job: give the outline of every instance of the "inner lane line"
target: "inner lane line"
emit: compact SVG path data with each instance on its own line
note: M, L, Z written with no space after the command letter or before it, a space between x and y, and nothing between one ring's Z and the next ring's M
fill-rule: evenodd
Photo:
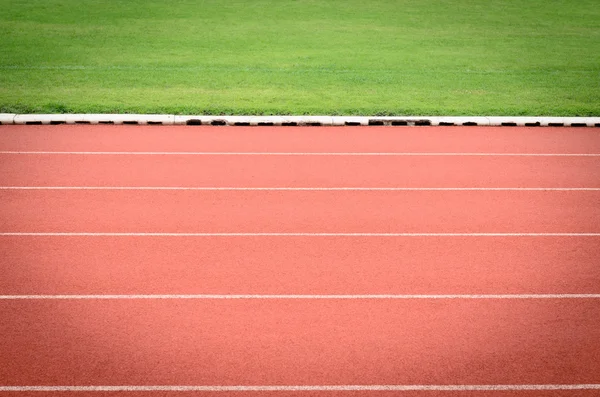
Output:
M541 187L495 187L491 188L479 187L370 187L177 187L157 186L155 187L149 186L48 186L0 186L0 190L160 190L189 191L600 191L600 188L585 188L579 187L575 188L551 187L547 188Z
M464 153L454 152L149 152L91 151L0 151L0 154L44 155L147 155L179 155L216 156L524 156L533 157L537 156L546 157L600 157L600 153L486 153L468 152Z
M290 237L599 237L600 233L254 233L250 232L244 233L204 233L132 232L0 232L0 236L110 236L138 236L142 237L146 236L167 237L211 237L215 236L224 237L252 236L259 237L269 237L273 236Z
M172 299L222 300L276 299L285 300L293 299L314 300L334 299L339 300L357 300L361 299L376 300L420 300L443 299L448 300L471 299L600 299L600 294L444 294L367 294L343 295L337 294L327 295L259 294L148 294L126 295L67 295L56 295L46 294L44 295L0 295L0 300L109 300Z
M131 385L113 386L0 386L0 391L7 392L30 392L34 391L55 392L121 392L160 391L183 392L195 391L206 392L218 392L289 391L522 391L533 390L537 391L578 390L600 390L600 384L517 384L513 385L499 384L489 384L487 385L276 385L258 385L252 386L234 385L230 386L214 385L197 386L187 385L159 385L135 386Z

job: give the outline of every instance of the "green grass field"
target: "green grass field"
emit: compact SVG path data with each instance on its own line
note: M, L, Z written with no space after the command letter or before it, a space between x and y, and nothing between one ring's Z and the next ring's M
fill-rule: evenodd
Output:
M325 114L348 115L519 115L600 116L600 3L596 0L313 0L125 0L0 0L0 112L77 112L209 114Z

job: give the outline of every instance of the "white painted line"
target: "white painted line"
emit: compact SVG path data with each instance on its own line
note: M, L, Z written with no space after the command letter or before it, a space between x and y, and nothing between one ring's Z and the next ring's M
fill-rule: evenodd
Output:
M181 385L159 386L37 386L0 386L0 391L7 392L31 392L35 391L52 392L148 392L156 391L177 392L188 392L192 391L203 392L233 392L280 391L284 392L293 391L529 391L588 390L600 390L600 384L520 384L510 385L493 384L489 385L305 385L289 385L268 386L264 385L248 386L235 385L231 386L199 386Z
M110 295L80 295L72 294L70 295L0 295L0 300L135 300L146 299L150 300L179 299L218 300L280 299L317 300L331 299L342 300L421 300L425 299L430 300L435 299L448 300L471 299L600 299L600 294L363 294L347 295L339 294L335 295L311 294L225 294L154 294Z
M150 187L98 186L0 186L0 190L142 190L193 191L600 191L600 188L517 188L513 187L499 188L470 187L466 188L442 187L433 187L429 188L425 187L406 188L402 187Z
M45 236L68 237L72 236L125 237L599 237L600 233L254 233L250 232L244 233L193 233L133 232L0 232L0 236Z
M465 153L451 152L344 152L151 152L135 151L131 152L109 151L0 151L0 154L25 155L185 155L208 156L491 156L547 157L600 157L600 153L481 153L469 152Z

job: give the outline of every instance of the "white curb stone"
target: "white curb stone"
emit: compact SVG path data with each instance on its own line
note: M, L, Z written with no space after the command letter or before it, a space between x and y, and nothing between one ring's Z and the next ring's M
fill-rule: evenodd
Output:
M16 115L17 114L1 113L0 114L0 124L4 125L5 124L14 124L14 119Z
M226 126L376 126L519 126L534 127L538 126L569 127L600 127L600 117L537 117L515 116L425 116L331 116L243 116L191 115L153 115L131 114L18 114L0 113L0 124L126 124L145 125L149 124L166 125L203 125Z
M596 117L505 117L493 117L487 117L490 121L490 125L497 126L575 126L573 127L581 126L585 126L589 127L600 126L600 118Z
M152 115L130 114L87 114L83 116L83 121L92 124L138 124L142 125L151 124L159 124L157 125L165 124L169 125L174 123L174 115Z
M333 125L338 126L364 126L368 125L368 118L364 117L356 116L333 116L332 121Z
M82 121L84 116L80 114L23 114L21 115L16 115L14 119L14 124L45 124L43 125L52 124L74 124Z
M217 117L215 116L179 116L175 115L174 118L174 124L179 125L210 125L212 121L212 117Z

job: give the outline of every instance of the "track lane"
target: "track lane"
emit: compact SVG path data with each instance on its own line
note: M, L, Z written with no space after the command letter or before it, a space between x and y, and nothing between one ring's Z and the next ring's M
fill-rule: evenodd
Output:
M574 294L600 294L600 267L596 265L600 252L600 237L386 237L382 238L362 237L100 237L0 236L0 250L6 254L0 264L0 295L174 294L468 294Z
M600 128L535 127L479 127L473 128L455 127L249 127L179 126L139 126L65 125L48 126L32 125L9 125L0 127L0 150L66 151L181 151L254 152L258 151L277 152L499 152L534 153L600 153Z
M442 232L457 233L513 233L526 232L587 233L600 232L600 191L434 191L341 191L72 191L45 191L1 190L0 199L4 204L0 210L0 232L116 232L229 233L300 233L354 233Z
M600 330L597 326L600 306L592 300L564 301L513 301L510 305L497 301L414 301L410 302L382 301L211 301L122 301L0 302L0 317L15 319L0 325L0 377L6 385L170 385L188 384L197 385L439 384L575 384L599 383Z
M470 156L448 157L414 156L401 157L389 156L221 156L154 156L103 155L99 156L65 155L0 154L0 186L45 186L192 187L401 187L420 188L424 187L441 188L481 187L485 188L514 187L556 187L571 188L600 187L600 157L484 157Z

